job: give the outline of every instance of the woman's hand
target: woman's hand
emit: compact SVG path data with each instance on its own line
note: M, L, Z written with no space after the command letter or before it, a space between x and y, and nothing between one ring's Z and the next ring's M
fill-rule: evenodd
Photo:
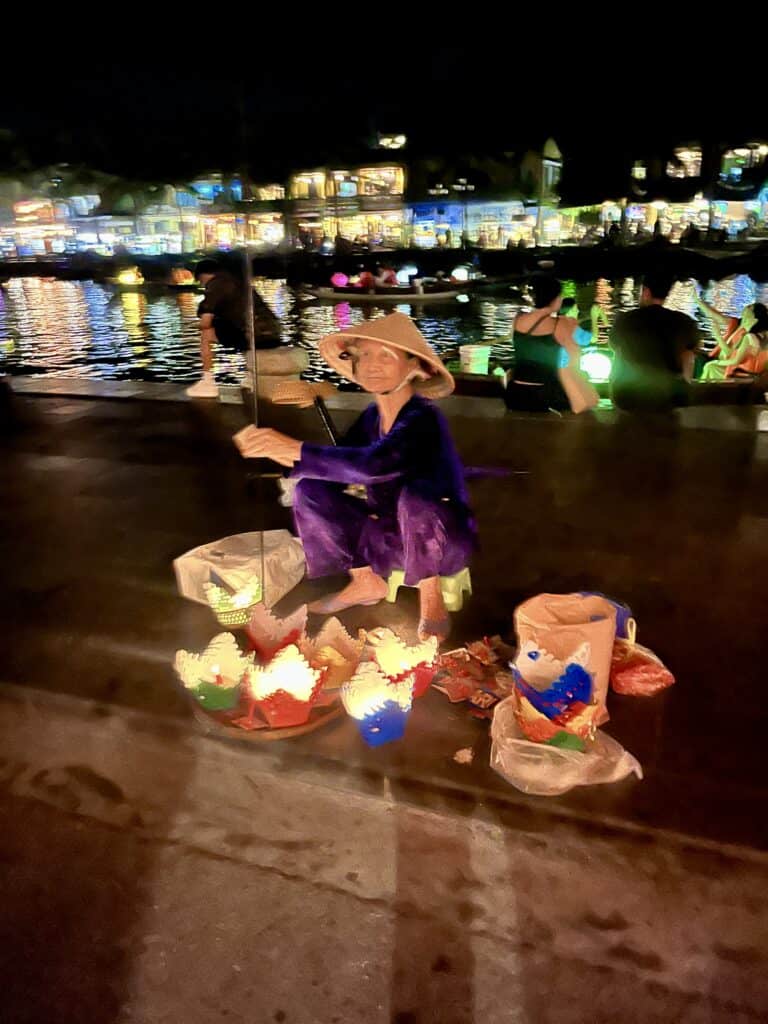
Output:
M696 280L689 280L689 289L692 300L700 309L704 309L706 305L700 292Z
M292 467L301 457L302 442L294 439L270 428L259 428L252 426L248 426L236 434L233 439L242 456L246 458L268 458L286 467Z

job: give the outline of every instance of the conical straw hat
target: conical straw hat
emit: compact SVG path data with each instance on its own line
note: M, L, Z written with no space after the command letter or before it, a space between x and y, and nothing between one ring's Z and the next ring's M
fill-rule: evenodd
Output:
M430 374L428 380L417 380L412 383L415 390L429 398L440 398L449 395L455 388L454 379L439 357L429 345L411 318L400 312L394 312L385 316L353 326L327 336L319 342L319 351L328 364L340 375L354 382L352 363L346 347L355 340L371 340L381 342L417 357Z

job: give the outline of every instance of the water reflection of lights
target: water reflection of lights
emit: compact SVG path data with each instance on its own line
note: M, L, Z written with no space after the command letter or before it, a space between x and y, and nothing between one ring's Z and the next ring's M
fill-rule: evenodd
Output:
M147 305L145 296L140 293L123 293L119 296L123 317L123 322L129 338L143 339L143 320Z
M350 326L352 322L351 315L351 305L347 302L340 302L334 306L334 316L337 328L342 330Z
M198 295L186 292L152 295L131 292L115 295L94 282L43 282L32 279L12 279L0 298L0 365L10 373L36 372L101 379L127 379L187 382L197 378L199 371ZM414 318L430 344L443 356L454 359L459 344L491 342L493 360L509 367L513 358L512 331L520 303L490 298L436 305L409 303L397 307ZM348 304L302 304L282 280L258 281L256 287L283 323L285 340L304 345L310 351L310 380L330 376L315 347L324 334L388 313L392 308L361 307ZM628 278L612 287L607 281L572 286L580 309L584 315L597 299L611 320L617 312L637 305L640 282ZM756 287L750 280L733 278L708 288L706 298L723 311L736 314L749 302L766 296L767 286ZM216 369L222 382L235 382L242 374L242 357L217 349ZM710 336L708 325L700 320L706 338Z
M744 307L757 300L757 287L752 279L745 275L736 275L711 284L710 288L705 293L706 301L715 308L730 316L739 317Z

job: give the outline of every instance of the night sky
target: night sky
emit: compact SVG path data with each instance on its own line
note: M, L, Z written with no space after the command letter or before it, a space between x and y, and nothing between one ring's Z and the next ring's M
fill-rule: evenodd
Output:
M246 157L255 181L279 180L291 169L356 157L376 130L406 132L414 153L460 154L514 150L552 134L577 174L609 177L628 158L681 141L734 143L768 133L768 121L759 86L762 61L745 60L737 74L727 74L716 55L683 50L673 58L668 41L650 42L647 34L636 31L634 48L597 31L582 41L560 31L545 47L521 37L513 44L483 28L461 48L438 40L464 37L463 31L402 31L392 34L290 33L283 27L279 46L265 41L265 33L249 40L244 60L237 24L216 22L209 30L216 44L203 44L208 30L202 22L197 39L153 40L154 59L148 59L146 43L124 48L110 60L92 56L114 48L88 44L88 60L60 56L77 53L83 42L62 40L55 75L33 72L28 57L18 52L5 63L0 102L0 170L64 161L139 179L179 181L206 169L235 169Z

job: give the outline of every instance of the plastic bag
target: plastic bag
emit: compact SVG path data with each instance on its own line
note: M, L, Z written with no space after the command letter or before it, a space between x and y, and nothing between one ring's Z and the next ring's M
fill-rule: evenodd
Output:
M641 765L633 756L607 734L599 731L582 752L559 748L526 740L516 722L516 696L512 695L497 705L491 726L492 743L490 761L491 767L515 787L525 793L534 795L553 796L564 793L576 786L610 783L621 780L634 772L639 779L643 778Z
M181 596L200 603L208 603L203 585L210 581L221 581L225 586L234 591L239 589L254 576L261 577L261 553L262 533L257 531L231 536L199 546L178 557L173 563L179 592ZM305 572L305 562L302 544L286 530L264 531L264 579L262 583L263 602L268 608L276 603L300 582Z
M643 646L631 643L625 640L617 639L614 647L610 677L611 688L618 694L637 696L651 696L675 683L675 678L654 652Z

